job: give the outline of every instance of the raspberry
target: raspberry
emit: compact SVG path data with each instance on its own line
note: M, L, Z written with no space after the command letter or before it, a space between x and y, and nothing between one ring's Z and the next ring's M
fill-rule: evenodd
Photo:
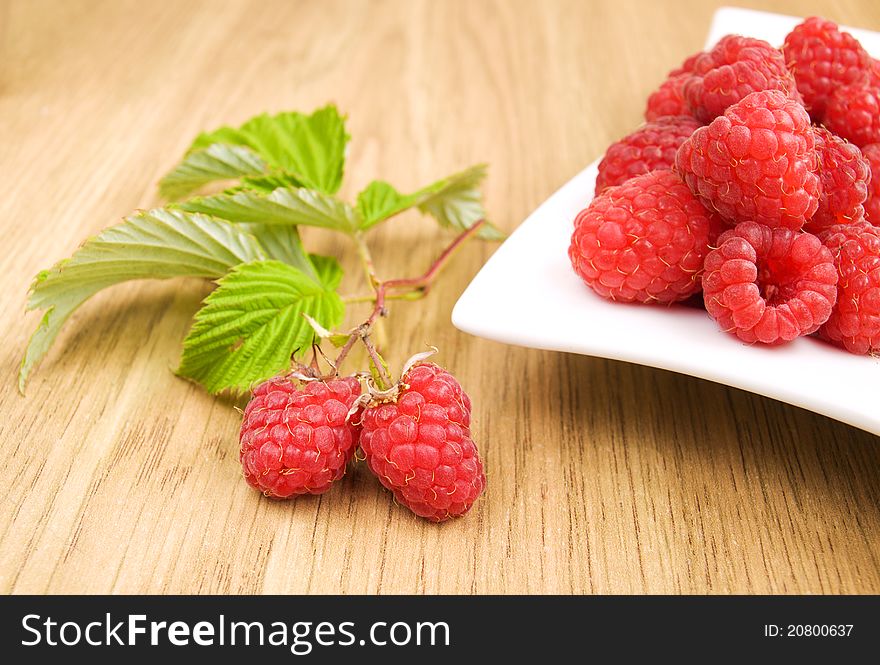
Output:
M828 100L822 122L829 130L859 146L880 142L880 88L866 84L840 87L833 92Z
M702 266L710 241L721 227L720 221L701 204L676 174L669 170L657 170L631 179L619 186L607 190L595 198L588 207L577 215L569 249L569 256L574 269L584 282L600 295L611 300L668 303L684 300L699 291Z
M816 213L805 225L805 230L815 234L832 225L849 223L864 217L863 205L868 195L868 183L871 178L871 171L859 148L832 134L822 127L815 127L814 131L819 168L818 172L821 184L821 192Z
M650 122L665 116L673 116L690 115L690 110L683 96L683 87L693 69L695 62L703 52L699 52L688 57L681 66L669 72L667 78L659 88L649 96L644 118Z
M864 205L866 218L868 222L876 225L880 225L880 143L866 145L862 149L862 153L869 166L871 174L869 180L868 196Z
M696 120L688 116L664 117L656 121L647 123L631 134L611 145L599 165L596 183L596 194L600 193L609 187L618 185L635 176L659 169L668 169L673 166L677 149L700 125Z
M262 383L254 389L252 398L246 407L240 433L240 459L247 483L272 498L283 498L303 494L319 494L328 490L332 482L344 476L346 465L355 451L359 428L347 421L348 412L362 390L355 377L322 381L312 381L299 388L287 377L279 376Z
M482 464L470 432L471 401L454 377L447 371L432 363L419 363L404 373L396 398L392 401L367 407L364 413L360 442L369 467L385 487L392 491L397 501L406 506L419 516L438 522L465 514L485 488L486 482Z
M872 66L872 59L852 35L840 31L836 23L817 17L810 17L794 29L786 38L782 49L786 63L793 73L799 91L802 95L806 107L814 119L820 120L824 114L827 101L836 88L862 82Z
M675 167L696 195L730 222L755 221L774 227L781 226L798 230L817 210L820 184L816 171L818 163L814 136L808 115L801 104L776 91L753 92L708 125L698 129L679 147Z
M880 229L867 223L834 226L822 235L823 242L832 254L839 276L837 301L828 320L819 331L821 336L855 354L877 353L880 349Z
M744 222L719 236L717 249L711 251L706 258L703 279L704 300L707 311L723 330L734 333L742 340L749 343L779 344L816 331L830 316L836 297L837 274L831 253L815 235L784 228L772 228L753 222Z
M683 94L694 116L702 122L709 122L723 113L728 108L753 92L775 90L799 101L794 78L788 70L782 54L765 41L736 35L728 35L720 40L714 48L694 59L692 77L684 85Z
M870 68L868 74L868 84L872 86L876 87L880 86L880 60L875 59L871 58Z
M655 92L649 96L645 113L645 119L650 122L666 116L675 116L690 115L690 110L683 96L684 83L691 77L688 73L668 77Z

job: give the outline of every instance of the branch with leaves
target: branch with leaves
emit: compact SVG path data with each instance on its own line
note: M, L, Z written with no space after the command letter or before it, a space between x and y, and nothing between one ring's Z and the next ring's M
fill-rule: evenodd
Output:
M422 298L454 249L474 234L486 239L500 239L503 235L486 221L479 186L487 173L484 165L475 166L405 195L381 179L371 182L352 205L336 196L343 179L347 135L344 118L332 104L309 115L293 112L257 116L237 128L225 127L198 135L178 165L160 181L160 194L174 201L167 206L135 214L86 241L71 257L38 274L32 285L27 309L44 311L26 350L20 367L19 386L23 393L29 375L51 346L69 316L92 295L105 288L128 280L191 277L213 280L217 286L205 300L184 343L178 375L201 383L210 393L245 390L254 383L287 370L321 340L320 332L335 329L344 321L346 303L369 301L375 304L370 318L343 339L340 363L356 340L361 339L369 346L369 332L377 318L385 314L385 300ZM367 235L376 225L413 208L460 234L426 274L414 279L379 281L370 256ZM338 294L343 274L337 259L308 253L303 246L298 227L330 228L351 238L373 293L345 300ZM206 186L231 179L236 183L216 195L192 196Z

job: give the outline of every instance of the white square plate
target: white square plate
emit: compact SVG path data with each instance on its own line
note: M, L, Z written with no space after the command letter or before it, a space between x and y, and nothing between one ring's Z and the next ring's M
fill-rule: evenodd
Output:
M592 199L598 160L574 177L529 216L488 261L457 302L451 317L454 325L465 332L510 344L615 359L670 370L740 388L817 412L880 435L880 358L853 355L813 338L801 338L781 347L748 346L720 330L703 310L682 306L665 307L612 303L599 297L584 285L571 269L567 254L574 216ZM753 36L780 46L786 34L803 19L741 9L722 8L714 15L707 46L729 33ZM880 34L848 28L875 57L880 55Z

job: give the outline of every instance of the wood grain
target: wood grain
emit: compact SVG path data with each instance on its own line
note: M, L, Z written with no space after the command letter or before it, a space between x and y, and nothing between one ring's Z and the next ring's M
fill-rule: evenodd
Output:
M871 435L805 411L715 384L623 363L507 347L460 334L448 323L452 304L495 246L474 244L464 249L428 301L395 305L389 323L393 363L432 342L475 399L475 434L488 467L489 491L467 518L438 528L398 508L360 466L325 496L278 504L261 498L239 479L236 415L229 400L215 399L171 374L192 314L208 288L190 280L117 286L94 298L73 317L22 399L14 386L18 363L37 316L23 313L28 282L37 271L70 254L83 239L138 207L157 204L156 183L198 130L240 121L261 110L310 109L332 100L349 112L352 141L344 193L349 196L375 176L407 190L480 160L492 163L486 202L497 223L510 231L546 196L640 121L644 98L667 71L702 44L715 2L341 1L85 2L10 0L0 3L0 215L6 249L1 254L0 447L0 590L7 592L259 592L880 593L880 441ZM406 216L378 232L374 252L383 276L419 273L448 238L425 220ZM745 3L791 14L818 13L852 25L880 30L880 4L869 1ZM361 288L348 246L323 234L307 231L307 244L345 257L351 291Z

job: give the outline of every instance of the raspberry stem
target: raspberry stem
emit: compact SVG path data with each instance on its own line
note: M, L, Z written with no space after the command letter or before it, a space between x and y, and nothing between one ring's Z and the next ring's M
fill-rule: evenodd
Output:
M401 288L418 291L423 295L427 294L435 279L454 253L468 240L476 234L485 225L485 219L481 219L456 237L444 250L432 264L424 274L416 278L391 280L384 282L385 289L397 289Z
M420 298L427 294L437 276L458 248L471 237L476 234L485 222L482 218L472 226L457 236L444 250L422 275L412 278L396 279L378 282L374 287L375 291L374 308L364 325L369 328L378 318L386 315L387 311L385 303L389 297L388 290L404 289L408 293L418 293Z
M368 285L375 291L380 286L380 281L376 274L374 261L370 250L363 232L357 232L352 237L357 249ZM380 323L375 328L375 332L380 346L384 346L386 339L386 335L384 329Z
M386 294L386 301L391 300L412 301L422 299L426 294L421 290L418 289L397 294ZM375 302L375 294L363 295L342 296L342 301L347 304L371 303Z
M348 339L341 349L336 359L333 363L334 368L338 373L338 369L344 361L359 338L368 333L361 324L352 332Z
M373 344L368 334L360 337L361 340L365 347L370 358L371 363L374 370L372 373L376 379L380 390L387 390L395 383L388 369L387 364Z
M355 244L369 285L374 289L378 286L379 280L376 275L373 259L368 245L367 244L363 233L359 232L352 236L353 240Z
M363 235L359 233L352 236L358 250L367 280L374 291L374 295L343 298L346 303L372 302L374 306L367 319L353 330L332 365L336 373L359 339L363 342L380 378L381 383L387 381L386 389L393 383L386 369L386 364L369 337L374 331L378 333L378 325L387 314L386 301L394 299L399 300L414 300L425 297L442 269L458 249L481 229L486 220L481 219L456 237L435 260L422 275L411 278L405 278L380 281L376 275L373 260ZM389 291L401 291L398 293L389 293Z

